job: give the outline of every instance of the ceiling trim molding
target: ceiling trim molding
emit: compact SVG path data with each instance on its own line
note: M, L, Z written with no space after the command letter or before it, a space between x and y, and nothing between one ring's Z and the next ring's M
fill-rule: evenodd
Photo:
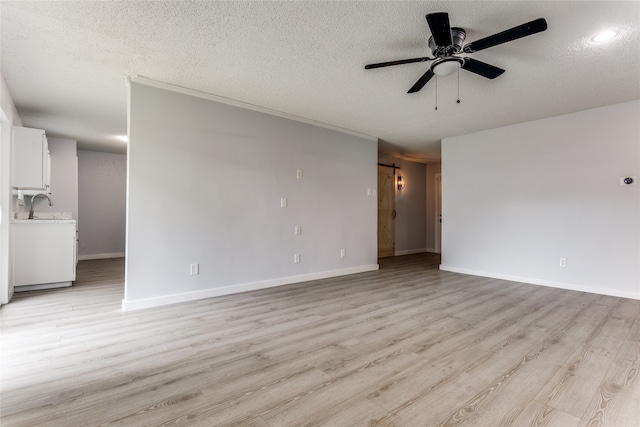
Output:
M378 138L352 130L299 116L236 100L188 88L154 80L146 77L136 75L132 75L127 77L127 85L131 82L179 93L209 100L220 103L242 108L267 114L320 127L336 131L376 142L378 142Z

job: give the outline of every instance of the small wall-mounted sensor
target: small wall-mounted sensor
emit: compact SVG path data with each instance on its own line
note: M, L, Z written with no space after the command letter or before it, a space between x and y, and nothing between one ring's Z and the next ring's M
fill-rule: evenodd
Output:
M637 183L637 177L635 176L629 176L625 177L621 177L620 180L620 185L636 185Z

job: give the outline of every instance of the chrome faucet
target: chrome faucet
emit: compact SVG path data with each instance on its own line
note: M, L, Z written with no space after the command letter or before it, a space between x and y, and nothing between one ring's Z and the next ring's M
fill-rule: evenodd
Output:
M31 201L29 214L28 219L34 219L34 205L35 199L41 196L47 198L49 202L49 206L53 206L53 204L50 198L46 194L42 193L41 193L33 196L32 195Z

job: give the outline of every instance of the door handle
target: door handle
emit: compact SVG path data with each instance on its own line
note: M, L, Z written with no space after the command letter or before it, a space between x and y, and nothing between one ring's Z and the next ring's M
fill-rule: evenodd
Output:
M397 214L396 210L393 210L392 213L392 218L395 219L397 215Z

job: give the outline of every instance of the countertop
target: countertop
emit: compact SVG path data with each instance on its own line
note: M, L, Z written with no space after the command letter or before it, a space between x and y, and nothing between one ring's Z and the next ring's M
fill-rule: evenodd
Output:
M12 220L12 224L75 224L77 220L69 219L39 219L16 219Z
M12 224L27 224L31 223L38 224L75 224L76 220L72 219L72 215L71 212L34 212L34 219L28 219L28 212L20 212L18 213L14 213L14 217L12 220Z

